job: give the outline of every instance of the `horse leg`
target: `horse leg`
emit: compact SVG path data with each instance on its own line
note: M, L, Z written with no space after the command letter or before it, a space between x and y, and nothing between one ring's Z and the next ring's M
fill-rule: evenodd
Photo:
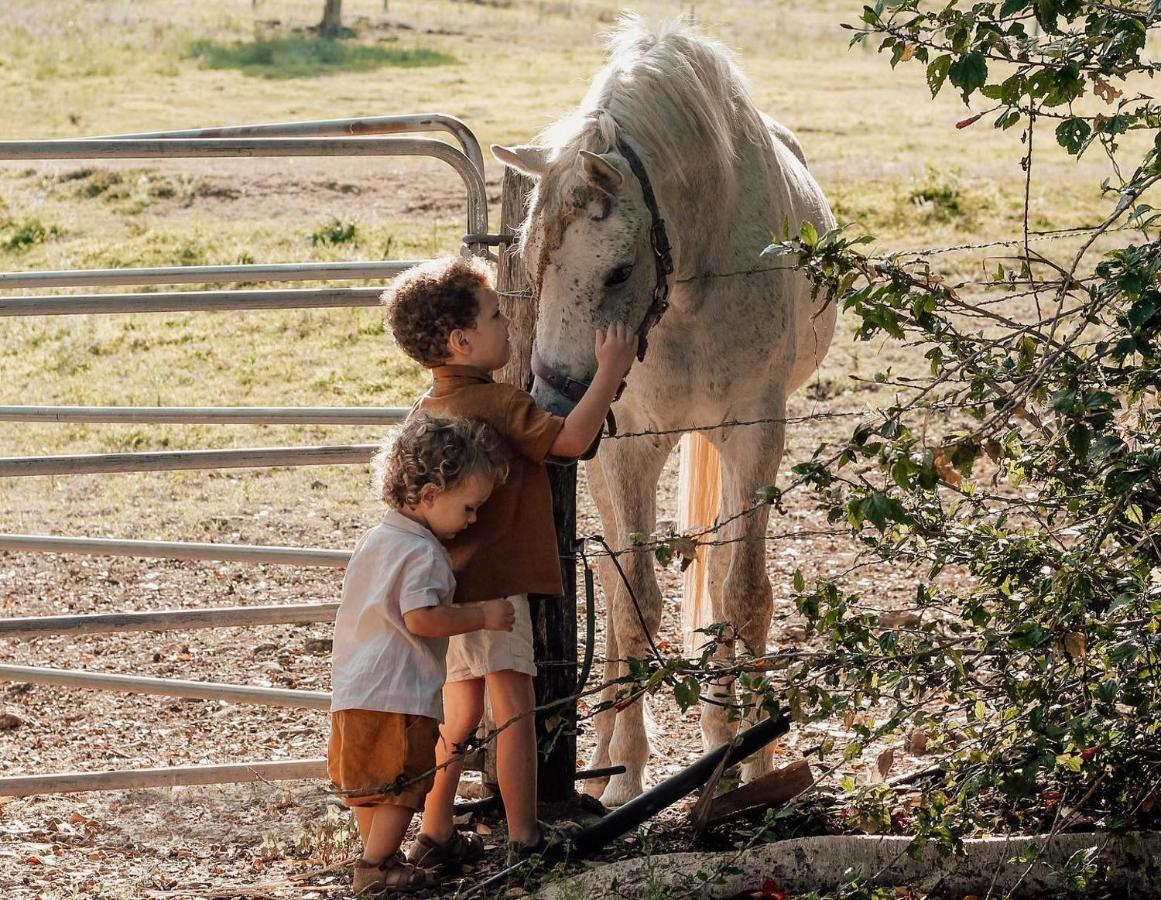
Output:
M610 683L617 677L617 644L614 618L611 613L613 594L619 579L610 558L601 555L598 565L598 576L606 606L605 653L603 687L600 697L601 711L595 715L596 745L588 765L591 770L611 766L609 751L615 720L615 712L612 708L615 701L616 686ZM604 534L616 533L616 518L599 456L585 464L589 491L597 508ZM608 777L586 780L583 790L588 795L599 798L608 784Z
M732 542L712 548L711 576L717 574L716 585L711 579L711 593L715 619L732 625L732 638L741 641L743 652L753 656L764 656L772 611L772 589L766 570L766 529L770 510L764 506L729 523L716 535L720 540ZM715 441L722 459L722 521L754 506L758 487L775 482L784 447L785 426L782 421L744 427L715 435ZM742 768L742 780L749 781L770 771L772 750L768 746L747 761ZM736 723L728 722L728 709L708 705L711 726L702 730L714 737L736 728ZM766 414L784 418L786 404L781 399L766 407ZM747 727L759 720L758 710L752 709L743 714L743 725ZM733 642L728 649L718 649L723 662L734 655ZM724 701L732 700L733 681L726 686Z
M602 467L616 519L616 533L608 536L614 549L631 547L630 534L650 535L656 526L656 484L676 438L664 436L610 441L602 449ZM616 678L628 674L628 658L644 659L649 655L650 640L656 634L661 618L661 595L653 567L653 553L631 551L621 555L618 560L625 574L625 581L616 573L616 587L607 594L610 620L616 637ZM624 765L626 772L611 777L600 799L605 806L619 806L642 793L649 750L644 718L643 700L639 699L616 713L609 751L612 763ZM626 421L625 428L633 431L633 426Z

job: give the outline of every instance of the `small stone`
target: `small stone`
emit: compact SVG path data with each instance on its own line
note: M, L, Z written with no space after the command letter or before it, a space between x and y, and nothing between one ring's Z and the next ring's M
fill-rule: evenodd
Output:
M800 625L790 625L784 627L781 632L781 638L786 641L793 642L801 642L806 640L807 635L805 626Z
M308 638L305 642L305 650L310 653L322 654L331 652L333 647L333 638Z
M886 628L907 628L917 626L920 622L920 615L912 610L892 610L883 612L879 614L879 626Z
M0 731L6 731L13 730L24 724L24 719L19 713L12 709L9 709L0 714Z
M276 650L278 647L276 644L267 642L253 647L251 651L252 655L258 655Z

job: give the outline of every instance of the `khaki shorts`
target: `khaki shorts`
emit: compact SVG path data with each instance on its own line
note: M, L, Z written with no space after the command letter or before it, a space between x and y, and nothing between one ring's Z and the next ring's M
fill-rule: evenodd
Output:
M446 681L451 682L477 679L494 672L511 670L532 676L536 675L528 595L514 595L507 598L514 606L515 622L512 632L480 630L450 637L446 658L447 672Z
M417 811L423 807L424 799L434 783L435 751L440 736L438 720L423 716L358 709L348 709L332 713L332 727L328 751L328 774L334 784L344 791L355 792L342 797L343 803L350 807L376 806L385 804L398 805ZM387 789L398 778L407 784L398 792Z

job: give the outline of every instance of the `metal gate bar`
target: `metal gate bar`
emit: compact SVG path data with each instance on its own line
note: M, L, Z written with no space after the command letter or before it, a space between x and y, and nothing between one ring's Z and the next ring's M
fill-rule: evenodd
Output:
M174 139L15 141L0 141L0 160L187 158L325 157L336 156L423 156L438 159L450 165L460 176L466 186L468 203L467 230L469 234L487 234L486 196L482 174L464 153L440 141L414 138L379 137L375 138L344 138ZM472 246L475 252L485 252L482 243Z
M0 550L16 552L39 552L101 556L120 556L146 558L219 561L316 567L344 568L350 559L351 551L330 549L199 542L176 542L0 533Z
M0 779L0 796L22 797L53 793L66 793L103 790L116 790L283 780L324 779L328 778L326 758L187 766L85 773L76 772L47 775L7 776Z
M484 167L480 145L468 126L458 118L440 113L383 116L217 127L99 136L93 140L208 138L299 136L355 136L443 131L456 137L464 153L483 175Z
M116 674L98 673L88 671L9 665L0 665L0 681L27 683L208 700L212 700L304 709L329 710L331 694L323 692L225 684Z
M429 260L393 260L309 263L289 263L68 270L52 270L6 273L0 273L0 290L15 288L32 288L204 283L306 281L389 278Z
M223 450L172 451L0 458L0 477L121 473L284 466L331 465L368 462L380 446L373 444L353 445L231 449Z
M322 308L346 308L373 307L379 305L383 288L357 288L241 290L229 291L186 291L110 294L92 294L0 297L0 317L99 314L140 314L197 311L214 312L220 311Z
M323 407L78 407L56 406L0 406L0 422L41 422L213 424L345 425L371 425L398 422L406 418L410 409L402 407L369 408Z
M309 624L334 622L338 608L338 603L185 609L116 613L22 617L0 620L0 639L34 639L62 635L113 633L288 624Z

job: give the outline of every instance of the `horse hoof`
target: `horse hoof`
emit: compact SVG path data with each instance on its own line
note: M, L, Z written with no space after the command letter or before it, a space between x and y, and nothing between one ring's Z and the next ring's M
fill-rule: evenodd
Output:
M640 778L634 778L627 775L612 776L600 799L601 803L608 808L613 808L621 806L643 793L643 786Z
M760 755L757 757L753 757L742 765L741 770L741 782L747 784L773 772L773 763L772 758L768 755L764 756Z
M586 795L599 800L607 786L609 778L603 778L589 779L585 781L582 792Z

